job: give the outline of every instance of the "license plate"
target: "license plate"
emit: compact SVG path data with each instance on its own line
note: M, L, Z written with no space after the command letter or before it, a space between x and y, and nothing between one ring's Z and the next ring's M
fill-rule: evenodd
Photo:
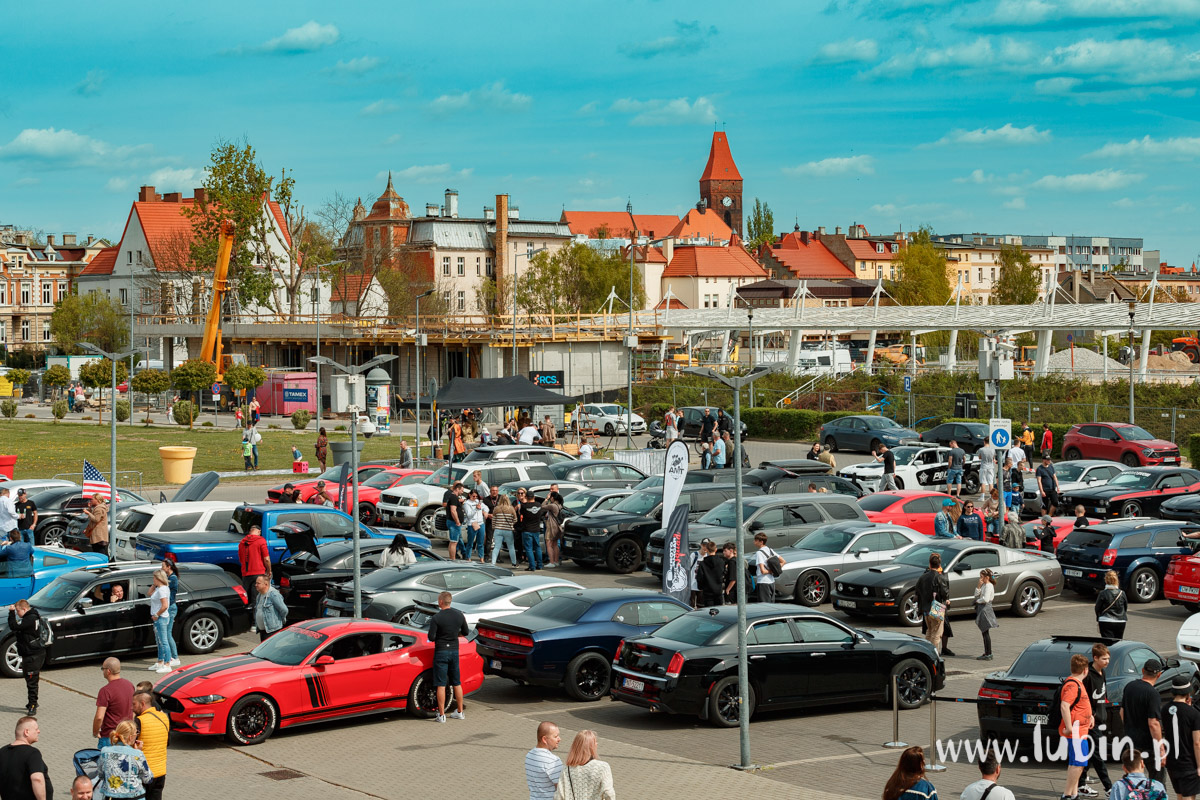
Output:
M1179 592L1183 594L1188 594L1195 595L1200 594L1200 587L1192 586L1179 586Z
M332 608L326 608L324 614L328 617L337 617L341 616L340 610Z
M855 601L838 599L839 600L835 600L835 606L842 608L850 608L852 609L857 608L857 602Z
M623 688L639 692L644 691L645 685L643 681L636 680L629 678L625 678L623 682Z
M661 563L661 557L653 554L650 558L650 564L657 564Z
M1048 725L1049 720L1048 715L1038 714L1023 714L1023 722L1026 724L1035 725L1037 724Z
M501 661L493 658L490 662L490 666L494 669L500 670L502 666Z
M1064 569L1063 571L1064 575L1071 577L1082 577L1082 571L1077 569Z
M122 549L126 547L127 543L126 541L120 540L118 542L118 547Z
M1107 515L1107 509L1103 507L1094 507L1094 512L1101 515Z

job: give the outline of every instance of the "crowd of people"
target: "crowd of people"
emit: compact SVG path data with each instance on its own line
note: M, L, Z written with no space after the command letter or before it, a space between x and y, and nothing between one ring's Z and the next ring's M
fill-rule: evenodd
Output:
M533 492L519 487L513 497L501 495L497 486L487 486L481 471L475 470L472 476L472 487L468 490L463 482L457 481L445 491L441 505L445 509L449 557L497 565L502 550L506 549L514 569L523 560L528 571L561 567L562 559L559 543L562 535L563 497L557 484L552 484L544 498L537 498ZM517 546L519 537L520 555Z

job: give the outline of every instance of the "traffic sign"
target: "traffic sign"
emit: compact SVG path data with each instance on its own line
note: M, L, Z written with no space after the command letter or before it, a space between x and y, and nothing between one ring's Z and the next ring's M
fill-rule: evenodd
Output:
M1066 341L1071 344L1074 340L1074 338L1073 334L1069 333L1066 336Z
M997 418L989 419L989 441L996 448L1001 449L1007 449L1011 445L1012 437L1011 433L1012 427L1011 419Z
M220 383L214 383L211 387L211 394L220 396L221 387Z
M904 390L907 394L912 392L912 379L911 375L905 375L904 378Z

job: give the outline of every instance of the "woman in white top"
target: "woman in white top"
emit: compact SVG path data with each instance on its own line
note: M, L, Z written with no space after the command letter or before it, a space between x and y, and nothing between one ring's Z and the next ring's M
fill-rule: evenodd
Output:
M976 660L993 660L990 632L992 628L998 627L998 622L992 605L995 593L994 575L991 570L984 568L980 574L980 579L974 593L974 599L977 625L981 631L985 653Z
M468 499L461 504L461 512L466 529L466 556L468 561L474 560L473 556L477 556L480 563L484 562L485 517L486 509L477 490L472 488Z
M397 566L403 566L416 563L415 555L408 545L406 537L402 534L396 534L391 544L381 554L380 566L384 567Z
M151 611L157 647L157 661L149 670L161 673L171 672L170 638L171 634L170 626L171 618L169 605L170 601L169 578L165 570L159 569L153 573L153 589L150 599Z
M564 767L560 774L553 800L615 800L615 792L610 765L597 759L597 736L591 729L578 732L573 742Z

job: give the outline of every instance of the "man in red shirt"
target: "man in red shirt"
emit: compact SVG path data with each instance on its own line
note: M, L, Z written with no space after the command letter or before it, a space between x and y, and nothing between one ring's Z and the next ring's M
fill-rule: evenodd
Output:
M1053 434L1048 423L1043 423L1043 432L1040 445L1042 458L1049 458L1052 456L1053 442Z
M1062 720L1059 727L1059 735L1068 740L1068 772L1063 797L1072 798L1077 795L1079 780L1088 761L1092 744L1088 737L1094 721L1089 695L1083 682L1088 673L1089 663L1087 657L1081 654L1074 654L1070 661L1071 674L1063 683L1060 698Z
M133 719L132 700L135 688L131 681L121 677L121 663L116 657L109 657L102 663L102 670L106 683L98 693L96 701L96 713L93 720L92 733L97 739L97 749L109 746L111 734L120 722Z
M238 550L241 574L244 588L249 599L255 597L253 591L257 578L261 575L265 575L270 582L271 576L271 563L269 550L258 526L251 526L249 530L239 543Z

